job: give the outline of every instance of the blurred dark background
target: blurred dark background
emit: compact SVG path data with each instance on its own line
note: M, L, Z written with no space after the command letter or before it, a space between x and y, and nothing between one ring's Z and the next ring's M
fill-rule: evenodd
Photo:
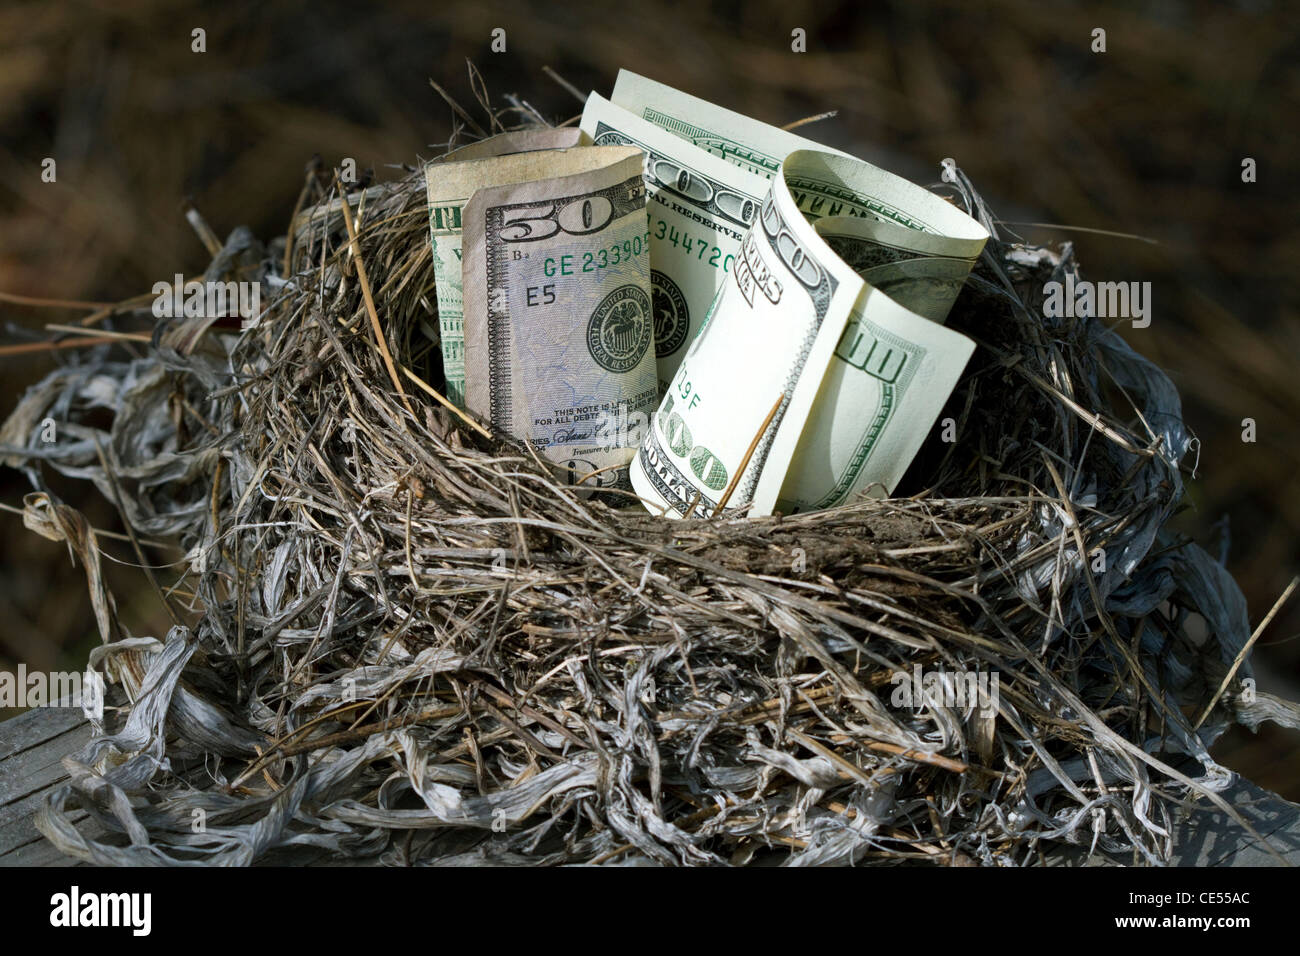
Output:
M1298 136L1300 17L1290 3L1070 3L997 1L981 3L646 2L638 3L224 2L206 8L160 0L72 3L33 0L0 5L0 293L108 302L147 291L155 281L202 270L209 258L179 209L189 195L220 237L244 223L266 239L283 232L313 153L332 165L349 156L386 179L390 165L436 154L451 133L451 112L427 83L431 77L469 106L466 58L477 63L494 98L513 91L555 121L580 113L580 103L541 70L548 65L577 87L608 93L621 65L777 125L834 108L839 115L800 131L926 184L937 181L941 158L953 156L1003 219L1138 234L1159 244L1083 231L1017 226L1027 240L1075 242L1086 278L1153 282L1152 326L1123 332L1133 345L1168 369L1183 394L1187 421L1202 441L1200 464L1178 526L1225 560L1246 594L1254 626L1300 568L1300 393L1297 389ZM0 511L0 668L80 669L97 637L82 572L72 567L66 549L25 531L18 516ZM1228 766L1293 799L1300 799L1300 737L1268 730L1230 733L1214 751ZM1255 656L1259 688L1300 700L1300 602L1297 598L1270 625ZM163 635L167 621L139 571L106 565L124 619L135 633ZM0 356L0 419L60 355ZM50 322L73 322L83 313L0 303L0 346ZM113 508L88 487L52 476L52 487L102 529L122 530ZM0 470L0 503L18 506L27 487L19 474ZM807 53L791 52L791 30L806 30ZM507 52L490 52L491 32L506 29ZM57 182L41 182L41 162L57 160ZM1092 53L1092 30L1106 29L1106 53ZM1257 182L1241 182L1245 157L1257 161ZM1256 421L1257 442L1242 443L1243 418ZM206 30L206 53L190 50L195 28ZM108 552L131 561L129 546L107 539Z

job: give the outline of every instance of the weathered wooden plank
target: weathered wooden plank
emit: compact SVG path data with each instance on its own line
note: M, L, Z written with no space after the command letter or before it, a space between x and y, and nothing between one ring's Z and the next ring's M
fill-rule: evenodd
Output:
M90 735L90 725L83 723L18 752L0 764L0 808L18 800L46 789L66 776L61 760L84 746Z
M14 845L0 853L0 867L78 865L82 862L63 855L35 828L33 815L14 824L13 831ZM85 811L69 815L80 831L88 836L103 834L103 829Z
M79 709L72 708L33 709L0 725L0 866L52 866L74 862L56 851L34 827L33 817L51 789L67 778L61 758L81 749L90 739L92 729ZM76 811L71 818L80 825L89 816L83 811Z
M4 811L9 814L9 818L0 823L0 858L28 842L39 837L32 823L34 815L44 802L50 790L43 790L5 807ZM69 813L69 817L74 823L78 823L88 815L84 810L74 810Z
M1221 811L1211 808L1205 812L1192 814L1177 833L1180 856L1189 865L1208 867L1231 866L1278 866L1279 860L1256 840L1245 833ZM1222 794L1226 801L1240 812L1266 841L1290 864L1300 865L1300 806L1285 801L1245 780L1240 780Z
M0 764L22 751L46 741L50 738L87 722L81 710L77 708L50 708L29 710L0 724Z
M18 848L11 853L0 857L0 866L9 867L50 867L83 865L81 861L65 856L40 834L36 833L37 839ZM92 833L91 829L82 832Z

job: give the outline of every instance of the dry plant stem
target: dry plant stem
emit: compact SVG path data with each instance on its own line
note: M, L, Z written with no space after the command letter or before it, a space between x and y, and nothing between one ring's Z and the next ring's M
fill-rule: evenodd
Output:
M121 516L141 568L144 572L161 604L167 612L174 625L180 625L180 619L158 583L151 566L145 556L139 541L128 518L128 515L114 471L110 466L99 440L95 439L95 448L103 472L109 480L115 503Z
M831 110L809 116L792 122L783 126L782 130L791 131L807 125L836 117L838 114L838 110Z
M221 253L223 247L221 242L196 207L187 198L182 207L184 216L210 255L215 258Z
M1300 583L1300 575L1293 578L1252 634L1234 660L1232 665L1198 719L1193 726L1193 730L1199 730L1238 672L1244 661L1258 639L1290 597Z
M783 392L776 400L751 441L734 474L719 501L715 514L720 515L732 495L764 434L786 397Z
M463 410L457 407L443 396L435 389L409 369L402 365L401 370L403 374L421 389L445 408L457 415L460 419L484 437L491 440L492 434L488 429L472 418Z
M97 538L106 538L129 543L133 540L130 535L110 531L88 525L89 530L93 532ZM145 539L139 539L140 543L151 547L176 549L177 545L173 542L167 542ZM21 515L25 513L24 509L12 507L0 501L0 511L4 511L12 514ZM120 559L114 558L106 552L101 549L100 554L112 560L122 563Z
M96 337L80 337L55 341L22 343L6 346L0 346L0 357L71 348L91 347L118 341L118 337L98 336Z
M285 249L281 267L281 275L286 276L292 275L291 260L294 244L296 222L306 200L317 180L317 169L309 166L301 189L290 218L285 239Z
M139 310L149 311L147 308L157 297L151 292L141 294L118 303L103 306L80 320L79 324L82 328L93 326L106 319L115 315L133 313ZM199 280L202 276L183 277L182 285Z
M141 333L130 333L102 330L97 337L105 340L138 342L148 344L152 342L152 336ZM83 331L80 327L49 323L44 327L51 331L67 333L71 333Z
M335 186L340 196L344 197L340 207L356 262L358 279L377 344L381 351L392 382L408 412L414 417L414 410L410 404L397 373L393 358L384 335L371 292L363 257L357 241L357 232L352 219L350 208L336 170L334 174Z
M998 220L998 224L1017 227L1032 227L1088 233L1118 238L1131 239L1154 245L1159 245L1161 241L1154 238L1110 230L1074 225L1068 225L1053 223L1029 222L1021 222Z
M447 92L444 88L431 78L429 82L431 86L444 100L452 109L455 114L459 117L474 134L476 138L484 138L488 135L478 124Z
M107 303L25 296L12 293L0 292L0 301L7 302L18 305L79 310L90 310L111 309L116 307L118 303Z
M542 72L568 92L581 104L585 104L588 97L572 84L561 76L549 66L545 65L542 68Z

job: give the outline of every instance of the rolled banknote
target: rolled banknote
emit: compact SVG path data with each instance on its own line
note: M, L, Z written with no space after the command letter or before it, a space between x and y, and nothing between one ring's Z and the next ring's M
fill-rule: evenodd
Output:
M527 165L513 161L499 164L478 162L470 168L460 164L535 151L573 147L583 141L584 134L577 128L544 128L504 133L464 146L426 164L425 170L439 326L439 337L446 380L446 397L458 406L464 408L464 378L462 263L462 209L476 187L507 182Z
M634 423L645 420L657 404L642 152L629 146L606 146L523 154L512 183L477 188L463 210L464 246L463 280L467 407L531 446L581 489L628 488L627 470L641 436Z
M580 127L598 144L632 144L645 151L658 371L661 390L666 390L709 306L731 272L742 239L769 188L769 181L784 158L793 150L812 149L841 156L845 154L624 70L620 71L611 101L592 93L585 107ZM851 192L813 172L786 175L793 197L807 218L849 216L890 221L909 229L924 229L884 194Z
M672 515L708 516L725 507L755 515L833 506L869 487L891 491L920 446L974 348L970 340L909 309L863 279L868 272L933 315L944 314L988 235L978 223L938 196L861 161L820 150L795 150L784 157L753 226L746 232L731 275L711 305L700 332L687 351L650 426L631 470L632 485L648 506ZM909 286L906 263L929 260L936 287ZM816 213L804 209L811 194L836 215L815 227Z
M912 231L876 220L837 216L817 220L813 226L830 248L865 280L911 311L942 325L956 299L983 244L982 238L967 240Z

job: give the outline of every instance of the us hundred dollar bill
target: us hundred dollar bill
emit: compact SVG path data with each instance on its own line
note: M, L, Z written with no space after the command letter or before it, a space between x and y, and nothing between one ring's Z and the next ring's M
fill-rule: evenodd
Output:
M465 380L463 336L462 243L462 209L476 188L514 181L513 177L533 168L529 163L511 159L504 162L492 162L495 158L536 151L575 147L583 141L583 134L577 128L546 128L504 133L464 146L426 164L425 170L439 326L439 335L448 399L463 409Z
M611 427L612 423L644 421L657 403L642 154L632 147L580 147L551 153L526 154L536 168L519 182L477 189L463 210L464 250L463 276L467 406L504 431L528 443L580 489L629 488L627 470L641 435L636 428Z
M755 515L830 507L866 488L891 491L920 446L974 348L969 339L908 308L862 277L869 275L933 317L944 316L988 235L978 223L938 196L861 161L821 150L796 150L784 156L753 226L746 232L729 279L711 305L700 332L689 347L650 426L630 473L633 487L648 505L674 515L710 516L721 506ZM810 188L820 197L835 197L836 215L821 217L808 209Z
M918 232L876 220L837 216L817 220L813 227L833 252L846 262L859 276L909 310L929 320L944 323L982 247L983 241L978 234L969 239Z
M657 368L661 391L666 388L694 336L709 305L732 270L740 242L758 210L767 188L766 180L693 146L592 92L584 110L581 127L597 145L633 145L645 154L644 176L646 185Z
M610 101L592 93L584 111L580 127L598 144L635 144L647 154L646 168L658 369L661 391L667 388L712 301L731 274L741 242L769 188L769 182L786 156L794 150L813 149L841 156L845 154L624 70L620 72ZM787 176L794 199L807 218L847 216L890 221L906 228L924 230L924 224L912 221L908 211L890 202L886 191L853 192L813 171Z
M770 180L788 154L798 149L815 149L845 155L831 148L696 97L624 69L619 72L610 99L612 103L678 138L718 157L748 173Z

